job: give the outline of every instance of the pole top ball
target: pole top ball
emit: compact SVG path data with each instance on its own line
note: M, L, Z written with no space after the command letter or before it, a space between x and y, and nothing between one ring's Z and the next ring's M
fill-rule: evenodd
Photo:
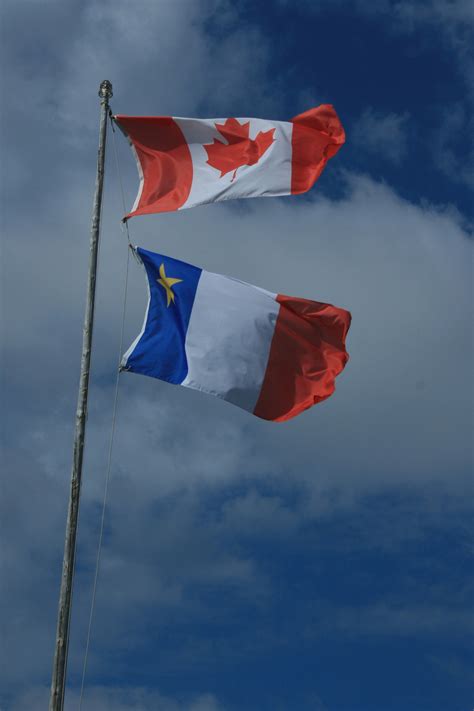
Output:
M112 85L110 81L109 80L105 80L101 82L98 94L101 98L105 99L109 99L113 96Z

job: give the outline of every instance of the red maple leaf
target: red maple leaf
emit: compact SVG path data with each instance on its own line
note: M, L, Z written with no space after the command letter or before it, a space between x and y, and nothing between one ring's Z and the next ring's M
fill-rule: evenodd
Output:
M228 118L224 124L215 124L217 131L227 140L227 144L214 138L212 144L204 144L208 157L207 164L220 171L221 178L229 172L234 171L231 183L235 178L237 169L244 165L255 165L274 141L274 129L259 132L255 139L249 139L250 122L241 124L234 118Z

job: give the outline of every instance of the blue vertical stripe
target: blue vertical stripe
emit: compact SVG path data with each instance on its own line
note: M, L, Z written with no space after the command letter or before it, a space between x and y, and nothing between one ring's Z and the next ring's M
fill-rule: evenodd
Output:
M161 379L178 385L186 378L188 367L185 350L185 340L195 296L202 270L194 266L178 260L137 248L137 252L141 259L148 277L150 297L145 327L138 341L124 364L126 370ZM168 289L163 285L163 281L169 284ZM182 281L173 283L174 279Z

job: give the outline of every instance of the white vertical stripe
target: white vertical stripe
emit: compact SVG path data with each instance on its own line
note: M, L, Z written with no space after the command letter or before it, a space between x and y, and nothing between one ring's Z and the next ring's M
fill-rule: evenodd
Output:
M146 270L140 258L139 259L144 271L145 271L148 298L146 310L142 327L141 331L125 353L122 358L120 365L121 368L126 369L128 360L144 333L147 324L148 316L151 300L151 295L148 277L146 273ZM135 254L139 257L138 253L135 247Z
M143 170L136 150L134 145L130 140L130 145L136 160L139 177L139 186L136 198L132 208L131 212L135 212L138 208L142 193L144 185L144 179Z
M187 332L185 346L188 363L188 375L181 385L213 394L252 412L257 402L265 373L272 339L279 309L275 294L234 279L217 274L203 271L200 278Z
M144 185L144 176L142 166L140 161L134 144L124 127L123 128L117 119L117 116L113 116L114 120L119 129L123 134L126 138L130 146L136 161L138 174L139 174L139 186L137 194L131 212L135 212L138 207L141 197Z
M288 195L291 191L292 133L293 123L249 118L238 118L240 125L250 122L249 138L255 139L258 133L275 129L274 141L255 165L238 167L234 180L232 171L221 177L219 170L208 164L208 154L203 145L208 144L212 145L215 138L223 144L223 151L227 142L223 135L216 129L216 124L223 125L227 119L190 119L174 117L188 144L193 163L193 178L191 190L187 200L180 209L215 201L247 197Z

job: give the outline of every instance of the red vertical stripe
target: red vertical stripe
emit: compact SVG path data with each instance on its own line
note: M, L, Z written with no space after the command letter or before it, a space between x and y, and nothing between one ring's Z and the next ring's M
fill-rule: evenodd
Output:
M193 166L190 151L183 134L176 122L170 117L147 117L117 116L116 121L128 136L136 151L143 175L143 186L139 202L135 210L126 216L173 211L181 207L186 201L190 193L193 176Z
M350 325L351 317L349 312L331 305L282 295L277 295L277 301L281 304L270 349L269 359L260 394L253 414L268 420L281 421L289 419L315 404L329 397L335 391L335 378L343 369L349 357L345 349L345 338Z
M311 188L321 173L329 158L335 155L345 141L345 133L341 123L332 105L326 104L309 110L293 118L292 147L292 162L291 193L294 194L306 192Z

